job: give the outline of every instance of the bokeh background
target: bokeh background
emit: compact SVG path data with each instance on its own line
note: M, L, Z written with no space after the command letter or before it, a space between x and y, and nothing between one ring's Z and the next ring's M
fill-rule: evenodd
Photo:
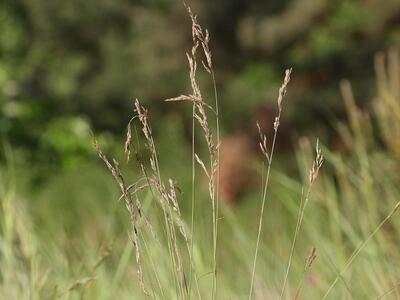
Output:
M76 167L75 159L86 154L90 146L86 140L88 127L97 132L121 133L132 111L132 100L138 98L147 105L156 119L161 123L168 117L178 118L180 122L188 122L178 109L160 101L188 89L186 54L191 45L190 22L180 1L70 1L66 2L33 0L29 1L1 1L1 56L0 61L1 105L1 137L29 157L30 162L58 164L65 167ZM292 124L291 128L303 133L308 130L330 129L331 121L343 115L343 107L338 90L339 79L350 78L361 101L370 99L373 92L373 55L377 51L397 46L400 42L399 21L400 4L396 1L381 1L377 0L355 1L298 0L288 1L233 1L193 1L193 5L204 27L208 28L212 36L212 43L222 110L221 122L226 133L248 125L250 119L260 105L274 107L277 89L282 79L284 69L291 66L295 74L285 117Z
M11 219L24 220L10 231L27 237L31 244L28 257L41 252L37 265L27 267L30 273L36 266L40 272L49 268L54 280L50 285L64 291L74 280L90 273L88 267L113 241L116 245L105 267L113 274L121 253L125 253L126 227L124 208L117 203L118 190L93 148L91 133L95 133L109 155L121 156L127 123L133 114L133 99L138 98L149 110L165 176L173 176L190 193L190 168L191 110L186 105L165 103L164 99L190 91L185 52L191 48L191 23L181 1L153 0L78 0L62 1L32 0L2 0L0 4L0 157L3 203L2 228L3 236L7 236L8 221L5 212L12 210ZM337 124L347 119L338 82L346 78L351 80L357 104L366 111L370 110L370 102L376 95L374 57L377 52L400 47L400 2L393 0L234 0L202 1L192 0L190 4L204 27L209 29L219 95L222 138L236 145L234 140L245 141L238 155L247 152L254 156L254 163L261 159L253 148L257 135L254 122L260 122L266 132L271 132L278 90L286 68L293 67L293 76L285 102L276 168L286 172L296 181L302 178L295 155L300 137L308 136L313 142L317 136L328 149L344 153L349 149L337 131ZM240 219L257 210L259 184L256 179L226 192L236 211L242 209ZM212 96L212 82L203 74L200 78L205 95ZM118 277L112 286L116 292L124 273L118 268ZM20 288L21 281L11 279L16 291ZM175 163L177 158L188 161L188 165ZM44 294L51 295L52 288L46 287ZM26 270L23 261L16 269Z

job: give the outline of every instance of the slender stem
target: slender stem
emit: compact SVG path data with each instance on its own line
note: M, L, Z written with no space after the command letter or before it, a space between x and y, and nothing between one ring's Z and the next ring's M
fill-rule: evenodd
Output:
M162 297L165 298L164 290L163 289L159 278L158 273L153 260L150 252L145 238L142 231L140 231L140 235L141 237L146 250L146 253L150 255L148 255L151 267L155 276L156 281L159 287Z
M307 276L307 271L304 271L301 279L298 286L296 291L294 300L295 300L299 299L301 292L302 291L305 279L306 274Z
M213 84L215 101L216 121L217 146L217 172L216 195L216 202L214 199L213 207L213 211L215 211L214 216L215 223L214 227L213 256L214 265L213 268L214 275L213 286L213 298L214 300L216 295L217 289L217 259L216 255L217 250L218 230L219 208L219 196L220 174L220 139L219 116L219 107L218 96L215 77L213 69L211 72Z
M396 212L399 209L400 205L400 200L394 207L392 210L381 222L368 237L364 241L352 254L346 263L344 267L341 272L337 275L335 279L332 283L323 297L322 300L326 299L327 297L339 280L344 274L356 258L366 245L375 235L382 227Z
M171 272L175 281L179 277L177 276L176 269L177 269L175 260L171 243L171 236L170 229L168 221L167 214L164 207L162 205L162 209L164 218L165 226L164 228L167 238L168 251L170 258L170 263L174 266L172 267L171 265ZM148 182L149 188L150 186L150 191L153 197L157 199L157 196L156 196L152 186L151 186L147 172L144 172L145 177ZM178 285L178 281L174 283Z
M267 172L265 182L262 199L262 203L259 222L255 253L253 263L251 282L249 295L249 299L251 299L252 298L253 288L255 276L257 259L261 233L262 229L264 211L267 198L266 197L268 186L270 176L272 161L273 156L277 137L278 127L277 125L275 129L274 127L274 132L273 141L271 147L270 156L269 154L268 161ZM278 113L277 119L279 124L279 122L281 114L281 108Z
M319 170L322 165L323 161L323 156L319 147L318 139L317 141L316 146L316 156L312 164L310 171L308 188L305 196L303 199L303 191L302 193L295 231L291 247L288 263L285 274L284 279L283 285L280 298L282 300L285 295L285 289L287 285L288 279L289 274L292 263L294 252L297 242L298 235L301 227L304 216L304 213L308 203L312 187L314 182L318 175Z
M178 251L179 251L176 247L172 242L176 239L176 234L175 229L172 218L173 218L172 213L171 207L167 204L168 212L162 204L162 208L164 215L164 217L166 224L167 240L170 251L170 254L174 265L174 269L178 286L182 294L183 298L185 293L184 294L183 278L180 278L177 270L179 269L179 255ZM161 178L161 174L158 160L158 156L156 150L154 140L152 136L150 136L151 142L154 148L154 153L152 153L153 158L155 163L155 176L157 176L160 185L162 181ZM165 203L168 203L168 199L166 199L164 195L159 191L158 191L162 200L165 200ZM172 223L171 225L168 219L168 215L171 219ZM174 255L174 247L176 251Z
M175 280L177 279L176 266L176 264L171 244L171 234L169 228L167 215L164 207L161 204L161 206L163 213L165 225L164 229L167 237L168 253L169 251L170 261L171 265L173 265L173 269L171 266L171 272ZM150 188L150 192L155 199L159 198L156 195L150 182L149 176L146 171L143 167L144 176ZM157 155L155 153L154 157L157 164L157 175L159 179L160 180L161 180L161 176L158 167ZM137 138L138 143L139 143L139 139L137 131L135 127L136 140ZM154 140L151 140L153 144L154 146ZM179 284L176 281L175 284ZM137 145L140 147L140 144Z
M376 298L376 300L378 300L382 299L386 296L395 291L400 287L400 283L397 283L388 290Z
M297 243L297 239L301 226L304 215L304 212L308 202L309 197L311 190L312 184L311 182L308 188L306 196L303 202L303 194L302 196L297 220L296 227L292 243L291 248L290 254L287 267L286 270L282 289L280 299L283 299L288 279L288 277L290 270L293 258L294 250Z
M282 108L282 101L286 93L287 86L290 81L290 77L292 69L287 69L285 72L285 76L284 81L279 90L278 99L278 113L275 119L274 124L274 134L270 152L268 156L266 148L265 136L262 142L265 145L261 147L268 160L267 175L266 174L265 184L263 192L261 209L258 230L256 246L253 265L249 296L250 300L252 297L253 287L254 283L256 268L258 253L262 227L265 206L266 204L266 197L271 170L271 167L277 136L281 116ZM260 133L261 136L261 131L259 127Z
M191 239L190 250L193 256L193 250L194 232L194 228L195 206L195 115L194 117L195 111L195 104L193 104L192 113L192 180L191 185L192 183L191 204L191 231L190 235ZM192 273L192 267L190 267L189 291L189 295L191 295Z

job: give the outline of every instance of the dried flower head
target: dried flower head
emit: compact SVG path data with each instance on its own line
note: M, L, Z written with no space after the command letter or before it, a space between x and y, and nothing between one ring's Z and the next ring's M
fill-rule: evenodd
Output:
M317 256L316 255L316 248L314 247L312 247L306 260L305 267L305 271L309 269L309 267L310 269Z
M279 90L278 101L278 109L281 110L282 108L282 103L283 99L286 94L287 90L287 86L290 81L291 71L292 73L292 68L285 70L285 76L284 81Z
M317 138L316 147L316 156L313 162L312 168L310 170L309 181L311 185L314 182L318 175L319 170L321 167L323 163L323 157L322 152L319 146L319 142Z
M259 135L260 140L259 145L262 152L265 157L269 160L269 156L267 148L267 140L266 136L261 130L259 123L258 122L256 123Z

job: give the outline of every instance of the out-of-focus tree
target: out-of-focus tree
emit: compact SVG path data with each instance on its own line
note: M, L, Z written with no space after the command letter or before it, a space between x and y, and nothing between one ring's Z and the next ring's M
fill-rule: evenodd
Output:
M267 7L272 4L260 5L261 1L250 1L247 8L241 16L236 19L236 43L246 61L241 70L234 75L233 85L229 89L232 101L238 103L237 94L248 103L254 103L249 106L240 108L235 114L236 118L240 110L248 110L260 101L274 100L270 92L277 81L276 74L287 66L294 66L295 74L290 95L299 103L291 114L291 118L306 127L318 118L332 118L341 111L337 90L337 82L344 77L352 78L352 82L360 88L356 89L361 91L361 98L366 98L371 91L371 83L373 79L372 57L376 51L386 48L400 46L400 1L380 0L293 0L291 1L281 1L281 6ZM257 82L264 82L264 88L257 88L257 95L253 92ZM252 7L257 8L258 14Z
M74 122L92 124L97 131L106 130L120 131L124 127L131 114L132 99L137 96L150 107L153 115L160 122L170 106L161 104L160 100L176 94L189 86L184 52L191 48L190 21L181 1L153 0L75 0L65 1L29 0L2 0L0 4L0 133L13 143L33 153L32 149L60 152L71 151L77 147L61 150L52 143L64 119L73 133ZM289 65L295 68L292 88L288 98L298 101L286 115L306 127L328 111L340 110L333 100L337 98L337 81L344 76L352 78L357 90L368 94L372 77L371 57L376 50L400 45L400 5L398 1L384 0L295 0L248 1L234 0L204 1L194 0L190 2L202 23L211 33L211 40L223 113L221 122L228 131L251 119L252 113L260 104L275 100L283 69ZM65 129L59 134L78 141L67 145L78 145L80 137L65 133ZM203 81L204 93L208 93L207 79Z
M132 112L132 97L141 97L144 102L175 93L177 88L184 82L185 64L181 62L184 58L184 42L190 31L189 19L186 26L180 26L186 16L181 4L172 5L165 1L118 1L96 0L49 1L43 0L21 1L7 0L0 3L0 132L15 145L20 145L28 149L53 150L60 153L63 142L58 146L51 142L48 136L57 136L56 131L60 128L60 120L69 120L59 134L67 139L74 140L74 134L64 135L66 128L74 128L73 122L91 122L97 129L120 130ZM73 144L78 141L70 141L66 144Z

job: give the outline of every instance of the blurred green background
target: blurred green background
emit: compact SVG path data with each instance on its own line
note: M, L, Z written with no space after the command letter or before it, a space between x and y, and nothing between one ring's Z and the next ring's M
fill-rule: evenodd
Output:
M87 142L90 128L94 131L120 135L132 113L132 100L137 97L149 108L153 117L161 123L167 118L176 118L179 123L190 124L190 115L185 119L177 107L165 104L160 101L189 89L185 53L191 47L190 22L180 1L151 0L145 1L123 1L91 0L85 1L3 0L0 5L0 132L2 140L8 141L16 151L20 151L32 162L56 164L69 167L76 166L78 158L85 157L91 147ZM343 78L350 78L360 99L369 99L373 91L373 56L376 51L400 45L400 5L398 1L372 0L365 1L349 0L282 0L260 1L221 0L217 1L190 1L204 26L208 28L212 36L212 44L222 111L221 120L224 132L229 133L244 127L260 105L274 105L277 89L283 76L283 70L290 66L295 69L285 117L300 134L321 125L321 130L331 128L332 121L344 114L338 91L338 81ZM203 89L208 90L206 81Z
M165 103L164 99L185 93L190 90L185 52L191 49L191 22L181 1L155 0L52 0L1 0L0 5L0 98L1 244L0 269L0 299L54 299L62 296L84 298L85 292L77 294L66 292L75 279L100 274L101 280L89 299L112 298L112 292L128 299L135 280L134 260L127 239L127 216L123 206L117 202L118 190L93 148L91 133L95 133L106 152L118 158L122 157L126 126L133 114L133 99L138 98L149 110L163 175L175 178L188 196L191 182L191 111L184 105ZM328 155L327 177L318 189L318 199L329 198L336 202L321 205L323 213L316 209L323 223L315 215L307 225L309 236L304 239L296 275L300 274L310 241L320 241L325 252L343 262L351 247L357 245L382 216L386 214L400 193L398 186L398 153L385 143L399 137L395 131L393 137L371 133L373 148L351 127L349 133L337 124L346 120L346 111L339 88L340 79L351 79L357 104L365 111L371 111L371 101L377 94L373 58L376 52L400 47L400 1L392 0L194 0L189 2L203 27L209 29L220 102L221 136L230 138L247 132L247 138L255 142L255 120L266 124L265 131L270 132L279 88L286 68L293 67L293 77L285 101L276 170L289 172L290 178L279 174L273 182L272 195L284 201L271 207L284 213L280 225L276 225L273 210L265 225L273 242L261 252L265 255L260 264L276 267L288 259L281 255L277 261L271 252L287 254L294 227L298 203L291 201L301 194L301 181L308 176L303 163L303 152L296 151L299 137L321 138ZM256 178L239 197L243 200L234 214L228 209L221 230L229 249L222 248L221 259L229 266L237 266L245 275L228 272L221 284L235 300L245 296L249 270L255 237L246 231L256 232L256 222L248 222L249 217L259 213L259 184ZM387 198L367 224L363 217L372 207L363 207L360 215L354 216L355 202L382 195L383 190ZM199 204L199 239L207 239L207 204ZM277 276L263 269L260 276L268 281L268 296L276 297ZM373 192L357 190L361 180L367 180L369 188L386 175L385 170L392 175ZM199 79L207 99L212 97L212 84L203 73ZM374 281L390 267L390 260L379 263L381 273L362 282ZM330 230L339 248L332 248L323 229ZM343 216L360 220L354 228L341 220ZM322 273L334 274L330 255ZM387 250L376 245L369 253L378 256ZM341 209L341 196L345 196L355 201ZM124 166L131 178L138 173L130 167ZM360 288L357 295L362 298L370 291ZM183 211L189 212L190 202L182 202ZM390 275L393 283L400 270L395 269ZM385 291L387 281L374 291ZM232 237L244 245L237 249ZM176 164L177 156L188 164ZM373 166L380 166L380 172L372 172ZM331 224L345 224L339 230ZM363 274L363 264L355 274ZM398 235L393 235L393 243L398 242Z

